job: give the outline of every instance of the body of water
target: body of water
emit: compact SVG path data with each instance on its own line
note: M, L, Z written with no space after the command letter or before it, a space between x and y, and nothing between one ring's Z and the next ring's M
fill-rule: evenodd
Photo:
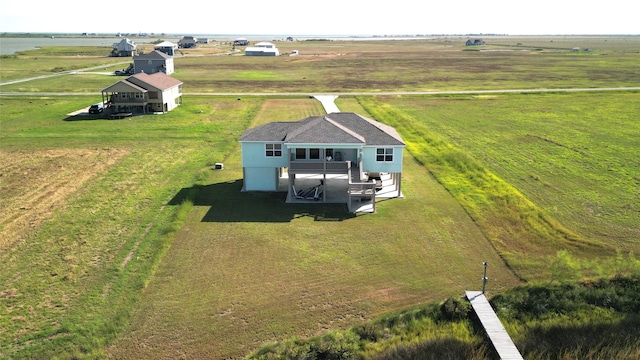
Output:
M41 47L58 46L108 46L110 47L115 43L119 42L122 38L114 37L50 37L52 36L46 37L26 37L22 38L18 37L4 37L0 38L0 55L9 55L21 51L36 49ZM148 38L150 39L133 40L137 43L152 42L157 39Z

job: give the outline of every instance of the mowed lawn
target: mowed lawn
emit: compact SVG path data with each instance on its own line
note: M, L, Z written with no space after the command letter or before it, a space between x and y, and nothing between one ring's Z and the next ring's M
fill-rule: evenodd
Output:
M225 162L225 170L213 173L210 185L203 187L185 226L180 232L144 292L142 302L132 318L129 327L108 350L113 357L160 358L192 357L203 358L240 358L267 342L291 336L310 336L331 328L343 328L388 312L430 301L463 294L465 289L481 288L482 261L490 263L491 291L500 291L519 282L464 210L430 174L407 153L404 158L403 187L405 198L380 201L377 214L357 215L348 214L344 205L293 205L284 203L285 194L240 193L242 172L238 149ZM282 117L282 111L267 99L256 121L275 120Z

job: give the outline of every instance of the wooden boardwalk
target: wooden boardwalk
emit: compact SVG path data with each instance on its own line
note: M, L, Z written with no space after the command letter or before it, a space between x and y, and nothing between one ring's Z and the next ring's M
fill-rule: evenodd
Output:
M466 296L480 320L495 348L498 354L502 360L522 360L523 358L516 347L497 316L483 293L479 291L466 291Z

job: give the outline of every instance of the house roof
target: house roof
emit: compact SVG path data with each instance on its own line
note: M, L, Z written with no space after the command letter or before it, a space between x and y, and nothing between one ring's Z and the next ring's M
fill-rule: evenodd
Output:
M297 122L274 122L246 130L240 138L240 142L265 142L269 141L293 144L358 144L376 146L405 146L403 140L394 128L376 121L354 113L332 113L327 115L309 117Z
M171 59L172 57L158 50L154 50L154 51L147 54L138 55L133 58L134 61L139 60L162 60Z
M155 45L154 48L160 48L171 47L176 48L179 46L176 44L168 41L164 41L160 43Z
M183 84L183 82L172 77L162 72L157 72L152 74L140 73L133 75L125 80L138 85L147 89L149 86L155 88L159 90L164 90Z
M276 46L272 43L268 42L260 42L256 44L255 43L255 47L274 47Z
M139 73L131 76L126 79L117 82L101 90L101 92L117 92L132 91L145 92L152 88L162 91L183 84L183 82L161 72L158 72L153 74Z
M147 90L139 86L129 82L125 79L126 80L121 80L101 90L101 92L113 92L111 93L120 92L139 92L143 93L148 91Z

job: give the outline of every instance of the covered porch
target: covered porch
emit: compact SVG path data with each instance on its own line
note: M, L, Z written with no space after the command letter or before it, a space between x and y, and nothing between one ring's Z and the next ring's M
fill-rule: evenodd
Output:
M295 164L290 168L281 170L278 183L278 191L287 192L286 203L311 203L318 202L347 204L349 212L375 212L376 199L385 198L395 198L402 197L400 186L400 174L388 173L375 174L375 179L361 172L359 167L353 166L350 161L341 162L334 161L322 163L322 169L319 162L315 167L306 163L300 167Z
M146 114L149 100L149 92L145 89L134 84L122 80L106 88L101 91L103 103L106 111L111 114L123 113L142 114Z

